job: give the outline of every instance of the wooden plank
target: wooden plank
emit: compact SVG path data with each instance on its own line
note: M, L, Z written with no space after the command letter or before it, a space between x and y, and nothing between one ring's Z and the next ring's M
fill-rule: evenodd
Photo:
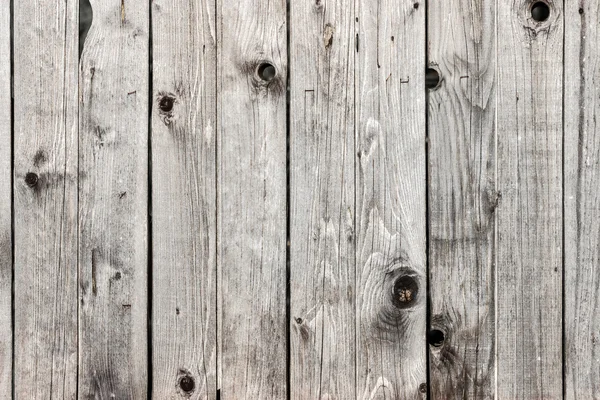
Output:
M563 3L558 1L550 1L550 14L547 20L539 22L532 19L531 1L520 0L516 2L499 1L497 11L497 60L498 80L497 125L499 129L497 137L497 189L501 198L497 211L497 399L555 399L562 398L562 199Z
M12 389L12 280L13 253L12 246L13 241L12 234L12 180L11 176L12 160L11 137L12 121L11 112L12 102L11 97L12 93L11 76L11 9L9 1L1 1L0 6L0 335L1 339L0 344L0 393L11 393Z
M77 382L77 117L78 1L59 2L39 0L32 2L13 2L14 44L14 225L15 264L14 303L15 307L14 394L18 399L57 398L75 398Z
M139 0L105 2L96 0L91 2L93 13L93 22L86 39L81 61L80 85L79 196L79 255L80 299L79 398L145 398L147 394L147 286L148 153L149 19L148 2Z
M220 356L219 370L221 398L280 399L286 396L286 196L286 88L287 52L286 1L243 0L238 2L220 1L217 6L219 62L218 75L219 98L218 105L218 272Z
M216 399L216 117L216 56L215 1L183 2L172 0L161 0L152 2L153 53L152 171L153 271L152 343L153 367L153 399L168 399L191 394L195 398Z
M430 330L442 332L444 338L433 335L430 350L430 383L431 397L435 399L465 398L472 399L494 398L494 330L494 213L498 198L495 186L495 87L496 83L495 56L495 1L460 0L453 2L429 2L428 14L429 66L440 72L441 84L429 94L428 130L429 138L429 269L431 309Z
M564 165L565 255L564 311L565 321L565 399L600 399L600 273L598 267L600 252L600 233L597 228L600 215L599 199L597 189L600 184L600 127L596 124L600 116L600 58L598 54L598 47L600 40L600 1L589 0L580 2L567 1L565 8L565 107Z
M291 313L290 390L292 399L323 398L356 399L355 364L355 285L354 178L355 157L354 142L354 93L355 21L353 0L332 0L319 2L291 2L290 27L291 75L290 194L290 279Z
M426 105L424 81L425 57L425 4L413 1L382 0L378 2L359 0L356 45L358 50L356 74L357 158L356 163L357 211L357 395L361 398L378 399L382 398L409 399L426 398L426 258L425 254L426 236L426 136L425 125Z

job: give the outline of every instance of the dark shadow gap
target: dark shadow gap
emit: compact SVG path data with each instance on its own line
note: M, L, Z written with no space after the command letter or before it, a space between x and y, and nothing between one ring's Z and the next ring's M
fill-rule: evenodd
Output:
M14 26L14 0L10 0L9 8L10 18L10 54L10 79L11 85L10 89L11 93L10 127L11 135L10 143L11 149L11 174L10 178L11 182L11 330L12 334L11 343L12 352L11 371L11 397L15 399L15 227L14 186L14 177L15 171L14 167L15 155L14 134L15 130L14 113Z
M148 12L148 94L148 132L147 165L148 171L147 194L148 198L147 203L148 210L147 215L147 233L148 237L147 262L147 351L148 389L147 396L148 400L152 399L153 383L153 354L152 350L153 334L152 323L153 301L153 235L152 212L153 208L152 199L152 126L153 94L153 40L152 11L152 2L150 2ZM84 2L89 0L80 0Z
M85 40L93 21L93 11L89 0L79 0L79 58L80 60L83 51Z
M430 290L431 286L430 281L430 209L429 188L430 176L429 167L430 163L429 146L429 98L430 88L436 87L439 82L439 74L432 76L431 71L437 71L429 69L429 0L424 0L425 10L425 87L422 89L425 90L425 177L426 184L425 191L426 213L425 217L426 221L425 234L426 232L425 242L426 256L425 254L426 266L426 328L424 344L426 348L426 398L431 399L431 370L430 350L427 338L429 330L431 329L431 294ZM435 85L431 86L433 82L429 82L435 79Z
M290 21L291 0L286 0L286 24L287 28L286 43L287 52L286 73L286 389L287 399L291 398L291 334L290 330L291 316L291 287L290 283L291 275L291 241L291 208L291 169L291 150L290 145L291 141L290 116L290 105L291 97L290 88L291 42L290 38L291 34Z

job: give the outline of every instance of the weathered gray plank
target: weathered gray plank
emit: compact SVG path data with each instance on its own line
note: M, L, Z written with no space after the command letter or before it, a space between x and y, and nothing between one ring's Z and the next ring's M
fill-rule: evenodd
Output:
M286 35L286 1L245 0L233 2L222 0L217 5L219 62L218 75L219 98L218 105L218 272L220 357L219 368L219 385L223 399L280 399L286 396L286 116ZM265 61L275 66L275 77L266 66Z
M429 144L429 241L431 317L431 329L441 331L444 336L443 342L430 343L430 379L431 397L437 399L476 399L493 398L494 394L494 245L494 213L498 198L495 187L495 56L495 0L459 0L452 2L429 2L428 17L429 65L440 72L442 79L438 88L430 92L428 122Z
M293 399L356 398L355 369L355 291L354 174L355 161L354 138L354 93L355 21L353 0L324 0L320 2L291 2L291 56L290 77L291 98L290 171L291 176L290 255L290 283L291 311L290 392Z
M80 83L79 196L79 274L80 278L79 359L79 398L145 398L147 394L147 278L148 161L148 42L149 13L148 2L139 0L109 1L90 1L93 9L93 22L86 39L81 61Z
M550 16L546 21L538 22L532 18L530 1L498 1L497 18L498 28L497 47L498 92L497 99L497 189L502 197L496 210L497 226L497 399L562 399L562 196L562 96L563 64L563 4L559 1L550 1Z
M11 195L12 191L11 170L12 163L11 134L12 121L11 116L11 62L10 23L11 13L9 1L1 1L0 6L0 338L0 393L11 393L12 387L12 294L12 232Z
M358 50L356 75L357 157L356 179L357 191L357 395L362 398L383 398L406 399L425 397L426 387L426 306L425 207L426 203L425 124L426 107L424 81L425 53L425 6L418 2L385 0L377 1L359 0L356 45Z
M15 395L18 399L56 398L72 399L76 396L77 376L77 89L78 28L77 23L78 1L39 1L13 3L14 42L14 159L15 321L14 383Z
M153 399L169 399L192 393L193 398L216 398L216 158L216 56L215 1L183 2L172 0L154 0L152 5L153 49L152 177L153 287L152 329L153 359Z
M600 127L596 124L600 116L600 58L598 52L600 37L600 2L596 0L578 1L567 1L565 5L565 135L564 139L565 233L565 281L564 285L565 303L565 399L600 399L600 270L598 266L600 255L600 233L597 228L600 215L598 188L600 184Z

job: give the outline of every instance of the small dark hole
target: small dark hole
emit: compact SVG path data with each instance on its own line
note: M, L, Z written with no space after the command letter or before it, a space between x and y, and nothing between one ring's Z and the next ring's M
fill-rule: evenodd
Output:
M428 68L426 71L425 82L426 80L426 88L431 89L433 89L437 87L439 83L440 79L440 75L439 75L438 71L432 68Z
M257 72L259 77L264 81L268 82L272 80L276 75L276 70L274 66L272 64L265 62L266 63L261 63L258 67Z
M532 17L535 21L542 22L547 20L550 14L550 10L548 5L544 2L539 1L539 2L534 3L531 9L531 13Z
M188 393L193 391L195 387L195 384L193 378L187 375L184 376L180 378L179 384L180 388L185 392Z
M440 330L431 330L428 335L428 340L429 344L435 347L439 347L443 345L445 337L444 333Z
M584 14L584 9L583 8L579 8L579 13L580 15Z
M30 187L35 187L37 184L39 180L38 175L34 173L30 172L26 174L25 179L25 183Z
M418 9L419 8L419 4L417 1L416 3L414 3L413 7L415 8L413 9Z
M160 110L166 113L172 111L174 103L174 99L172 97L168 96L163 96L160 100L159 102L159 106Z
M418 284L416 280L411 276L402 276L397 279L394 284L392 293L393 297L393 302L396 307L401 308L406 308L411 306L415 303L418 293Z
M419 391L422 393L427 393L427 384L425 383L421 383L419 387Z
M295 320L297 324L301 324L303 323L303 319L301 318L296 318L296 320Z

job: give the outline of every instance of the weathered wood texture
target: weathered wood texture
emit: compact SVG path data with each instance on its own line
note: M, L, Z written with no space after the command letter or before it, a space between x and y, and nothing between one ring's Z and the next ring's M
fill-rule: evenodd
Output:
M472 399L493 398L494 392L494 244L494 213L498 198L495 186L495 104L496 100L495 1L461 0L452 2L429 2L428 16L429 66L439 71L442 78L441 83L429 95L428 129L429 141L429 267L431 310L430 329L442 331L445 339L431 337L436 341L430 345L430 383L431 397L435 399L465 398Z
M153 397L157 399L177 398L183 394L192 393L194 398L216 398L216 159L216 42L215 1L185 2L169 0L155 0L152 4L153 45L152 144L153 307L152 311ZM186 383L190 377L193 381L193 391Z
M128 398L141 399L147 396L147 346L148 162L149 11L147 1L95 1L91 2L93 10L93 23L88 33L82 55L80 71L79 138L79 269L80 297L79 320L79 398Z
M12 163L11 132L12 124L11 109L12 105L11 96L12 92L11 77L11 13L9 1L0 1L0 8L0 339L0 393L10 394L12 390L12 333L12 267L13 263L12 244L12 180L11 173Z
M496 210L497 226L497 309L497 399L557 399L562 397L562 171L563 5L561 1L549 1L550 15L546 21L538 22L532 18L531 1L506 1L498 1L497 18L497 189L501 198Z
M353 0L331 0L318 2L291 2L290 50L291 58L290 77L291 100L290 107L291 122L290 143L290 301L291 309L290 392L293 399L321 398L356 399L355 366L355 234L354 230L355 208L354 170L355 166L354 131L354 95L355 21Z
M287 33L285 0L245 0L238 2L223 0L217 4L219 61L218 76L218 216L218 240L219 372L219 384L222 399L280 399L286 397L286 342L287 330L286 307L286 141ZM275 76L271 76L265 62L275 67Z
M17 399L74 398L76 394L77 363L77 75L78 42L77 37L77 1L57 1L13 2L14 42L13 68L14 92L14 248L15 265L14 302L15 311L14 392Z
M565 323L565 399L600 399L600 269L598 265L600 257L600 233L597 228L600 218L600 198L598 194L600 183L600 127L597 122L600 117L600 57L598 53L600 38L600 1L591 0L581 2L565 1L565 111L564 164L565 256L564 309Z
M426 261L425 250L426 182L425 103L424 76L425 54L425 6L415 1L382 0L378 2L359 0L357 4L356 69L356 166L357 298L357 395L361 398L379 399L390 398L408 399L426 397L422 384L426 382Z

